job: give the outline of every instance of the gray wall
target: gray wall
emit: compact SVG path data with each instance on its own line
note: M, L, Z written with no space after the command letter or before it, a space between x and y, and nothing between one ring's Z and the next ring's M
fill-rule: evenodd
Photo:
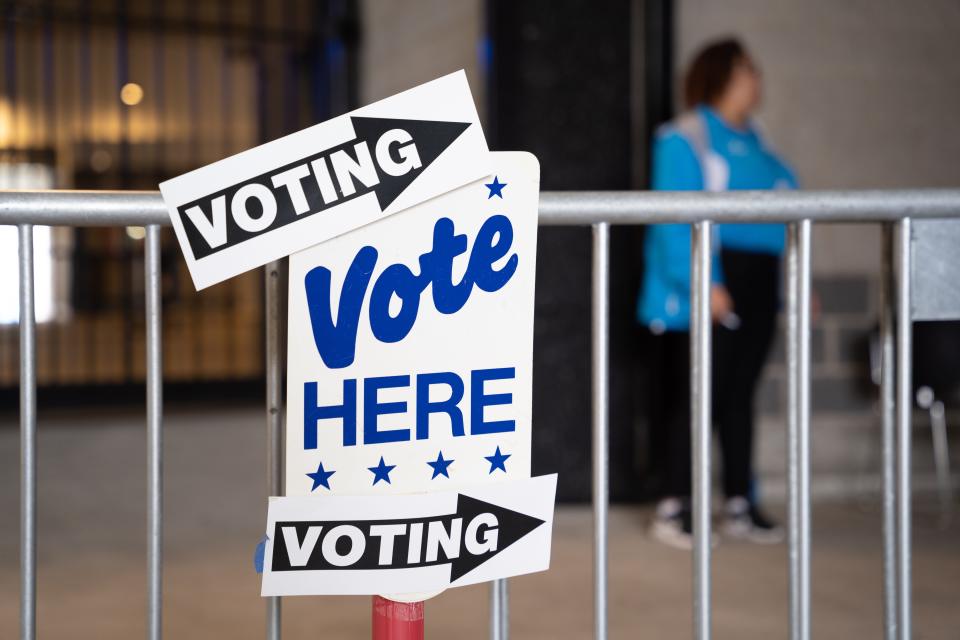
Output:
M960 157L960 131L955 124L960 105L960 4L954 0L922 0L915 2L883 0L724 0L677 0L677 60L682 66L706 40L731 33L741 37L760 63L765 81L765 102L761 116L771 138L796 166L807 188L871 188L956 186L959 177L955 159Z
M677 76L703 42L726 34L740 37L758 60L764 75L765 102L759 118L773 144L796 169L804 188L819 189L959 186L960 130L955 121L960 111L960 4L954 0L893 1L889 0L677 0L676 41ZM876 486L879 427L870 384L862 378L866 334L876 321L880 234L877 226L834 225L814 227L815 288L823 301L823 313L815 324L813 401L816 410L813 437L814 487L821 492L845 492ZM759 400L766 416L761 438L759 463L768 488L777 494L782 490L784 450L782 409L785 402L783 353L775 353ZM915 464L921 473L929 467L930 453L922 420L917 421Z
M478 110L483 118L484 86L479 63L478 47L483 29L483 6L479 0L405 0L401 2L382 0L365 0L361 3L362 35L360 103L366 104L460 69L465 69Z

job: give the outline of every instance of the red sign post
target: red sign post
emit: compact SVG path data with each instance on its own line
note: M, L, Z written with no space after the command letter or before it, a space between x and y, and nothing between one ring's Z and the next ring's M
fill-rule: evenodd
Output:
M373 596L372 621L372 640L424 640L424 601L408 603L399 602L387 599L380 596Z

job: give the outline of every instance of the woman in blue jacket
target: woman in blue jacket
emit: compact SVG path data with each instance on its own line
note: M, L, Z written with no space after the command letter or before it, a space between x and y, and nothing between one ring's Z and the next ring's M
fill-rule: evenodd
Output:
M757 383L773 337L779 303L780 258L784 250L785 230L782 224L720 224L715 241L711 310L714 322L714 420L718 428L723 456L723 486L727 500L721 529L727 536L758 542L779 542L782 538L782 530L761 513L752 490L753 404ZM746 50L734 39L709 44L695 57L685 79L684 94L687 111L658 130L653 149L652 189L670 191L796 188L794 175L767 146L750 119L760 101L760 75ZM664 498L658 506L651 530L653 537L674 546L690 548L692 527L691 508L689 347L690 299L690 227L684 224L652 225L646 232L644 251L644 277L637 307L638 320L654 334L652 359L659 390L652 399L653 428L664 428Z

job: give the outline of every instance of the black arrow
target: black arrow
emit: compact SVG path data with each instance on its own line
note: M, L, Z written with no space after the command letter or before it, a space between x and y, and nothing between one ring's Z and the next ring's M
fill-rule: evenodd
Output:
M292 521L276 522L272 537L273 547L271 570L276 572L306 570L356 570L413 568L447 564L451 566L450 579L452 583L495 556L542 525L546 521L459 493L455 513L407 519L382 520L326 521ZM461 519L460 537L458 541L459 553L448 558L441 545L435 561L408 561L411 525L421 523L418 560L422 560L426 551L426 532L431 523L444 527L445 532L450 532L455 519ZM334 528L342 525L353 526L361 532L365 541L364 551L357 561L347 566L334 566L322 555L323 538ZM483 514L492 514L496 520L497 545L494 549L477 555L469 553L464 539L469 523ZM292 526L296 531L297 543L302 546L310 527L322 527L321 533L305 566L291 566L283 530ZM380 548L378 536L371 534L371 527L379 525L398 525L405 525L405 533L394 538L392 561L384 566L379 563ZM340 538L336 545L337 552L344 555L351 551L350 538ZM491 533L485 529L480 534Z
M327 210L372 192L376 194L381 211L385 210L399 195L469 127L471 123L358 117L350 116L356 136L351 140L274 168L267 172L229 186L177 207L188 240L195 258L200 259L246 241L253 237ZM356 160L358 142L366 146L377 174L378 183L370 187L354 181L350 193L344 191L344 185L336 183L337 198L329 203L323 196L316 178L308 176L298 182L308 206L308 212L298 214L286 189L273 185L272 178L282 172L301 166L310 168L315 160L323 162L334 153L343 153ZM213 214L214 201L223 198L220 204L228 210L235 194L242 188L251 184L257 184L271 192L276 209L274 221L267 229L256 231L243 230L228 212L220 222ZM385 172L376 159L375 148L382 134L394 129L401 129L410 135L421 165L400 176L393 176ZM211 225L225 225L226 242L217 246L210 246L186 212L195 206ZM400 161L401 145L395 143L387 149L396 163ZM255 217L260 216L261 206L255 202L253 206Z
M385 173L377 162L377 169L380 183L374 188L381 210L385 210L425 169L469 127L471 123L358 117L351 117L357 140L366 141L372 151L380 137L389 130L400 129L408 133L414 142L422 166L396 178ZM398 151L393 149L394 160L399 161Z
M454 582L477 567L498 554L543 524L543 520L515 511L490 504L474 498L460 494L458 500L456 516L463 518L464 526L474 518L485 513L492 513L496 516L498 523L498 544L495 550L479 555L468 554L462 548L460 557L452 561L450 581Z

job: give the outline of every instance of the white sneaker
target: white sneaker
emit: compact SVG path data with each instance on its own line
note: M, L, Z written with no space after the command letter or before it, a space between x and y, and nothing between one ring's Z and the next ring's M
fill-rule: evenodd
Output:
M649 535L659 542L678 549L688 550L692 549L692 514L689 504L676 498L665 498L658 504L655 515L649 528Z
M729 498L726 504L722 530L725 536L732 539L745 541L760 544L780 544L784 538L784 533L781 527L764 515L755 504L740 496Z

